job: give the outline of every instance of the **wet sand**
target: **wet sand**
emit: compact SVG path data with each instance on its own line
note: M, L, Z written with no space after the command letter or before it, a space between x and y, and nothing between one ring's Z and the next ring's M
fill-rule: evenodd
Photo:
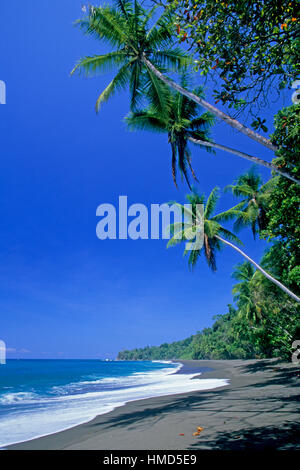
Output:
M98 416L89 422L61 432L7 447L7 449L34 450L48 449L65 450L180 450L184 449L195 450L250 450L300 449L299 437L300 425L299 389L300 367L291 363L287 364L275 359L270 360L261 360L179 361L185 365L178 373L195 373L206 367L206 372L192 380L201 380L207 378L216 378L229 379L229 385L210 390L158 397L131 402L109 413ZM198 426L204 429L198 436L193 436Z

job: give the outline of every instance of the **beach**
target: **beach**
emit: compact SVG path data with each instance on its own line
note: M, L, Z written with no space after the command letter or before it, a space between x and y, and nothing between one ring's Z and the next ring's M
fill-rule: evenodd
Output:
M130 402L108 413L98 416L91 421L61 432L7 447L10 450L177 450L185 449L190 450L292 450L300 448L298 436L300 427L299 422L299 386L300 366L292 363L284 363L276 359L266 360L221 360L179 361L184 365L177 373L194 374L201 370L207 370L192 380L199 380L211 378L229 379L229 385L213 389L145 399ZM197 435L193 435L199 427L204 429Z

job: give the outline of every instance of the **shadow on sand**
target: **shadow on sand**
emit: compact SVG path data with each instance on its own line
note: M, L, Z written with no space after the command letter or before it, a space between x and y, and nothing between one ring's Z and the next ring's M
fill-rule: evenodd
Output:
M296 423L287 423L279 427L277 426L256 427L235 432L227 433L225 432L219 433L214 437L213 441L205 441L205 445L210 448L216 450L270 450L295 450L300 448L299 440L300 430L300 425ZM195 450L201 446L201 442L198 442L189 447L189 450Z
M116 417L108 416L107 421L104 416L99 423L91 423L91 426L100 426L106 429L116 428L125 430L129 427L143 432L143 426L149 429L154 424L163 419L167 419L168 415L181 414L184 420L186 412L200 419L206 417L208 434L204 434L187 448L191 450L202 449L227 450L274 450L279 448L288 450L300 448L299 437L300 425L296 422L300 399L297 389L299 373L299 367L287 368L281 367L279 362L260 361L259 363L244 365L240 368L241 374L257 374L250 384L241 383L233 392L230 388L223 388L180 396L162 398L158 403L154 400L151 405L145 408L144 405L138 410L119 413ZM224 421L224 415L233 420L239 427L230 429ZM260 427L262 415L268 417L268 425ZM278 386L283 387L289 393L277 395ZM262 371L271 373L262 380L259 372ZM248 418L252 419L258 417L258 424L253 421L249 425Z

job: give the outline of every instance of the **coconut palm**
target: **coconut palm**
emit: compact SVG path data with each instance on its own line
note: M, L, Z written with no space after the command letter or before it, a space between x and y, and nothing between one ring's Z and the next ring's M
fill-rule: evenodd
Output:
M232 219L243 214L236 206L228 210L215 215L214 214L217 202L219 198L218 193L218 189L216 186L207 199L202 217L197 209L198 205L203 204L204 198L194 191L187 197L190 207L175 203L183 212L189 216L189 222L178 222L171 225L170 230L172 237L168 243L168 247L176 245L183 241L191 240L194 231L195 235L201 230L203 233L204 241L203 246L199 249L191 250L189 257L189 264L192 268L196 264L202 251L204 252L208 265L214 272L216 269L216 255L224 243L239 253L267 278L300 304L300 299L279 281L268 273L258 264L238 247L233 243L242 244L237 236L221 225L221 223ZM184 254L188 253L186 248Z
M243 262L245 263L240 263L236 266L232 276L235 280L240 281L236 284L235 284L232 290L234 299L237 303L238 310L240 314L246 318L247 320L256 322L261 320L261 310L256 304L252 296L250 284L254 277L258 272L250 262Z
M82 20L78 20L77 24L88 34L107 42L115 48L113 52L103 55L97 55L81 59L72 72L78 69L83 69L86 73L101 71L116 67L120 67L113 80L99 97L95 107L99 109L100 104L108 99L117 89L122 89L129 83L133 102L136 99L144 69L149 81L155 83L158 88L161 81L203 107L241 132L273 150L278 150L269 140L250 129L195 94L187 90L166 76L164 66L177 70L183 63L187 64L190 60L179 49L171 48L175 22L174 15L167 8L154 25L150 26L157 8L156 6L149 11L145 10L137 0L115 0L115 6L90 7L88 13Z
M87 75L117 69L116 75L103 92L99 95L96 105L96 110L116 92L129 86L131 97L131 110L135 108L151 87L156 94L156 107L163 114L168 108L168 103L161 84L163 83L204 108L236 129L265 146L275 151L278 148L267 139L217 108L206 101L203 97L191 92L165 75L168 72L173 71L177 72L192 62L189 57L180 49L172 47L175 21L173 14L168 9L154 22L157 6L149 10L145 10L137 0L115 0L115 6L90 7L84 18L75 22L84 32L109 44L114 48L112 52L102 55L88 56L80 60L71 73L77 71L86 73ZM299 184L300 182L288 173L281 170L275 165L261 159L222 145L203 140L203 145L220 149L247 159L264 166L275 171Z
M171 147L172 155L172 172L174 184L177 188L176 175L178 167L182 176L184 176L189 187L191 190L188 173L188 167L197 182L197 179L191 164L191 153L188 144L190 138L193 138L197 143L199 139L208 141L208 128L214 123L214 116L207 112L200 115L198 105L184 96L171 90L164 85L166 88L165 92L168 96L168 101L170 105L166 113L162 114L158 112L155 103L155 95L149 96L150 100L150 104L148 108L130 113L125 119L127 125L130 130L149 130L153 132L166 133ZM181 76L181 85L186 85L189 80L186 73ZM202 87L192 90L200 96L202 93ZM212 149L204 147L207 151Z
M207 112L198 117L199 105L194 101L192 101L185 96L167 87L163 84L164 89L163 93L169 103L169 107L164 109L163 114L156 104L156 92L153 93L150 86L147 94L150 104L147 109L131 112L125 119L130 130L149 130L153 132L164 132L168 134L169 139L172 149L172 161L173 179L176 186L176 161L180 170L185 177L188 184L191 189L187 175L187 166L189 166L195 180L197 180L191 166L191 156L188 147L188 141L208 151L215 151L212 149L220 149L244 158L251 161L253 163L262 165L285 176L285 173L280 170L274 165L261 159L239 151L216 143L208 138L207 128L214 123L214 115L209 112ZM185 70L181 78L181 85L187 87L191 82ZM203 91L202 87L197 87L192 91L199 96L203 96ZM290 177L294 182L298 181Z
M256 172L256 168L252 167L249 171L239 177L233 184L226 187L225 190L230 191L237 197L242 198L239 208L242 212L242 214L236 218L234 225L235 232L246 226L250 226L252 230L254 238L255 238L256 233L266 228L266 213L268 208L269 198L269 192L272 180L263 185L261 176Z
M173 18L168 12L164 13L155 22L153 18L156 11L156 6L147 12L137 1L129 0L117 0L114 6L93 7L89 9L89 14L82 19L77 21L77 25L86 33L106 42L114 48L112 52L102 55L89 56L81 59L71 72L72 74L76 71L83 72L87 75L117 69L117 73L112 80L98 98L96 104L96 110L117 91L129 87L131 96L131 109L135 109L142 99L149 88L155 96L155 105L162 114L168 109L167 97L165 92L166 88L150 68L146 66L143 59L145 53L149 60L158 68L164 71L166 66L170 70L178 70L184 65L186 66L190 61L186 54L178 48L171 48L172 38Z

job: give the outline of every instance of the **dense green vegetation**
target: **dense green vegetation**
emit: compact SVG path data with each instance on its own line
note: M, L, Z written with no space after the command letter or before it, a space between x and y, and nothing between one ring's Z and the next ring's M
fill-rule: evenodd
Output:
M299 71L298 67L299 59L297 52L299 48L299 15L298 6L295 0L228 0L157 0L167 9L173 9L176 16L176 31L179 43L186 44L195 61L195 70L213 80L215 100L235 109L255 108L264 107L272 90L278 92L298 78ZM265 120L256 116L252 124L254 128L266 131Z
M119 352L118 359L125 360L213 359L258 358L279 357L290 361L292 350L292 342L299 337L300 331L299 311L296 304L274 290L269 283L262 280L259 276L243 281L243 286L239 286L240 291L236 309L232 305L228 305L228 313L215 316L213 325L184 340L168 344L164 343L160 346L148 347ZM239 268L245 268L248 263L243 263Z
M300 337L299 304L289 297L247 261L236 266L232 276L236 281L233 288L233 305L229 305L227 313L215 316L213 326L184 340L155 347L149 347L120 352L118 358L122 360L171 359L223 359L281 357L287 360L291 357L293 341ZM260 264L277 279L281 281L299 296L300 290L300 271L299 267L300 251L299 237L300 217L299 207L300 201L299 185L290 183L284 178L275 175L263 186L259 175L251 168L248 173L243 175L228 188L240 199L242 214L235 219L235 229L250 227L254 235L258 234L262 238L267 238L271 245L263 257ZM281 110L275 119L276 129L272 137L281 147L277 158L281 165L290 167L297 176L300 172L299 155L300 130L299 115L300 104Z
M148 347L137 349L120 351L118 355L118 360L157 360L186 359L236 359L259 358L280 357L286 360L290 360L291 354L291 342L299 337L300 325L297 321L297 309L291 304L278 301L276 311L271 307L265 319L257 323L249 321L230 305L228 309L228 313L216 316L212 327L207 328L184 340L171 343L165 343L159 346ZM285 311L281 310L284 305Z
M188 144L191 139L200 145L202 141L209 141L209 129L215 121L214 117L211 113L207 112L200 114L198 104L184 96L171 90L165 84L161 84L170 106L162 116L155 105L155 97L150 97L150 104L147 109L139 110L130 113L125 119L127 125L130 130L148 130L152 132L167 134L172 154L172 173L175 186L178 187L176 177L178 168L182 178L184 177L190 189L189 168L194 180L198 181L194 172L191 161L192 157ZM181 86L187 86L191 80L187 74L181 74ZM203 97L202 87L198 87L192 91ZM210 147L201 147L208 151L212 151Z

